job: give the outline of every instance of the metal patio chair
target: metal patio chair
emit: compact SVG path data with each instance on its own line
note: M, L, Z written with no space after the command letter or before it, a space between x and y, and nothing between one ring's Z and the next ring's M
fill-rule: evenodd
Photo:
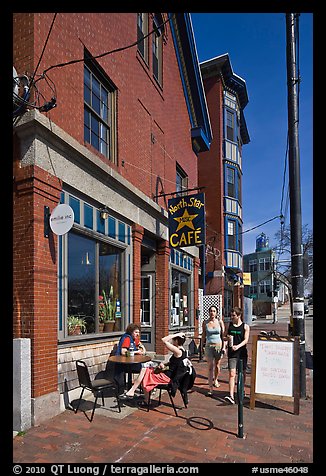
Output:
M91 380L87 364L81 360L76 360L76 368L79 381L79 384L82 389L76 408L73 412L77 413L85 389L90 390L93 394L95 398L94 404L92 412L91 417L88 421L92 421L93 419L97 401L99 396L103 397L102 398L102 403L104 407L104 397L103 392L108 389L114 389L117 402L120 414L121 409L117 386L113 380L105 379L97 379Z

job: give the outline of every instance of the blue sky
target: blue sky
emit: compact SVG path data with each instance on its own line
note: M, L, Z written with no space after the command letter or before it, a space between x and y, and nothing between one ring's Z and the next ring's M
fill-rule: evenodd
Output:
M199 62L204 61L228 52L234 72L246 81L249 100L244 112L251 142L243 147L243 231L248 230L280 214L284 168L286 164L285 196L283 202L283 213L285 217L285 224L289 225L290 213L288 194L287 118L286 41L286 22L284 13L191 13L191 15ZM313 189L312 178L313 172L312 145L313 125L312 121L313 85L313 14L305 13L299 16L299 63L301 79L299 101L299 140L300 152L302 224L308 224L313 229L313 208L312 201ZM269 237L269 245L275 245L274 235L280 228L280 221L276 219L249 232L243 234L244 254L255 252L255 242L257 235L263 232Z

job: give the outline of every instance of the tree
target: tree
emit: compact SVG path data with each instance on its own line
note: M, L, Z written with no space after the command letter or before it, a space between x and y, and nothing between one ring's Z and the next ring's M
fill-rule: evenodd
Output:
M278 244L274 249L277 259L276 257L277 266L282 268L282 272L288 279L291 283L291 241L290 224L276 233L274 237ZM312 293L313 285L313 232L306 223L302 228L302 242L304 265L304 285L305 293ZM286 264L279 262L287 259L290 261Z

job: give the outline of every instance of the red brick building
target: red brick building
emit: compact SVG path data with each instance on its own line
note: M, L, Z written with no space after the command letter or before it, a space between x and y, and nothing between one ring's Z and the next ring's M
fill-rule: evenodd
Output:
M247 90L245 81L233 72L228 53L200 63L213 136L210 150L203 153L198 164L199 185L205 187L206 231L206 257L204 295L222 295L222 304L224 319L229 320L230 310L233 306L243 307L243 296L242 273L243 269L242 230L243 219L242 210L242 147L250 141L243 110L248 102Z
M160 354L165 353L160 338L169 332L182 329L196 331L196 309L198 305L198 269L200 264L198 248L192 247L170 254L168 238L167 194L183 189L197 188L198 154L210 148L211 131L189 14L143 13L18 13L13 15L14 91L14 219L13 226L14 338L31 339L31 423L36 424L62 410L76 386L75 359L86 358L94 374L103 369L107 357L129 322L141 323L143 339L148 350ZM171 321L171 296L180 296L178 324ZM73 333L73 322L76 317L82 318L82 334Z

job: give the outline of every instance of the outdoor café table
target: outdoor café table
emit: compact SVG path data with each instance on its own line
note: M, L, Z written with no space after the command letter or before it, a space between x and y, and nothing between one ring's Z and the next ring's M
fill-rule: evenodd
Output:
M137 354L133 356L114 355L109 357L109 361L125 365L126 369L125 373L128 373L128 381L127 385L128 389L130 389L132 385L132 373L131 364L142 363L148 362L152 359L148 355Z

